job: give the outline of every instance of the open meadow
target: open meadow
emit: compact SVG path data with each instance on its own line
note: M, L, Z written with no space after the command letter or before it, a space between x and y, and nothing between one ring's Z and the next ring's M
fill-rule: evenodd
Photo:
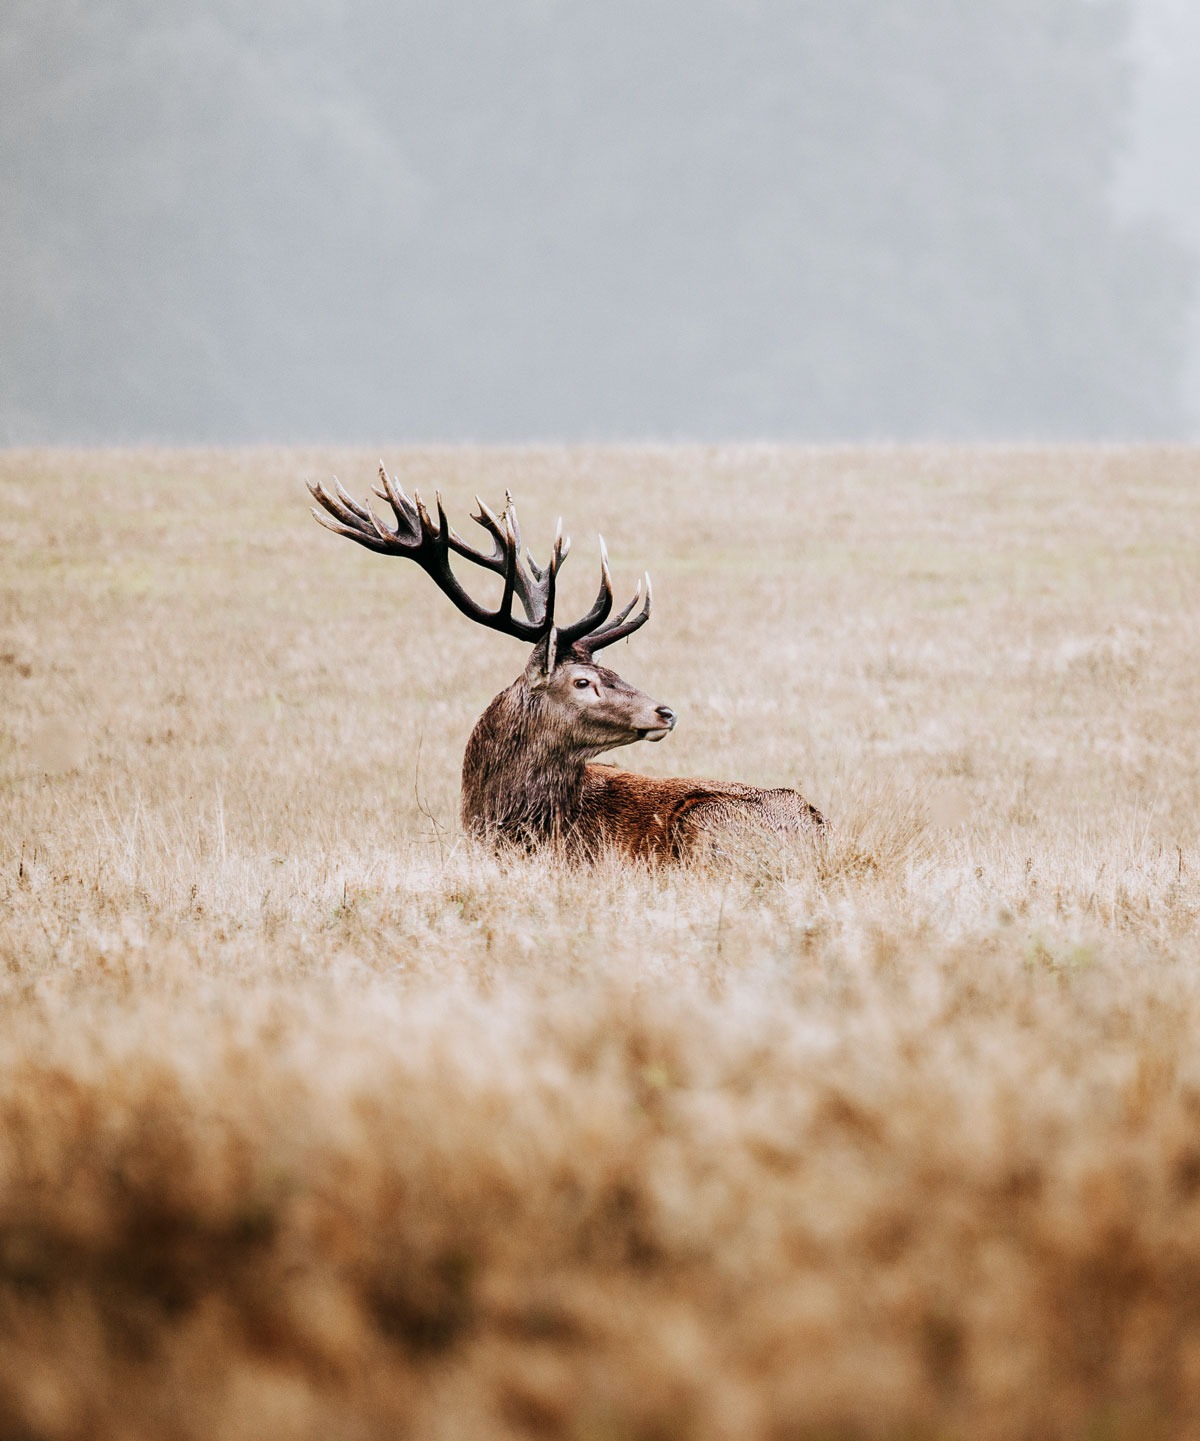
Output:
M383 458L408 488L441 489L460 532L475 491L495 505L512 488L531 549L543 561L560 512L575 543L561 580L568 609L591 601L602 531L620 594L652 571L654 618L604 659L681 715L670 739L613 753L629 769L797 786L831 818L826 843L754 844L693 870L493 858L463 840L456 817L461 753L476 717L525 662L523 647L468 623L414 565L373 556L313 523L301 480L336 475L359 497L374 479L376 451L0 451L0 1435L13 1441L336 1441L566 1438L570 1441L1161 1441L1200 1437L1200 455L1180 449L603 448L387 450Z

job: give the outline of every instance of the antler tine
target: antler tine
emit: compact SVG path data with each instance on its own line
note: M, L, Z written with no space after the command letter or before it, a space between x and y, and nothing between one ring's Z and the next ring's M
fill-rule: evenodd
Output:
M498 547L502 547L507 543L503 523L511 519L513 536L519 557L523 551L524 563L518 575L518 592L522 592L522 585L531 596L536 595L536 587L541 585L547 577L548 567L540 566L530 550L523 545L516 507L511 491L505 490L506 505L501 517L497 517L477 495L475 499L481 514L473 518L490 531ZM565 560L571 545L569 537L563 541L561 559ZM501 555L498 549L497 558Z
M344 535L380 553L388 553L396 548L396 540L392 533L380 529L373 516L356 503L344 504L340 498L329 493L319 481L315 484L305 481L310 493L326 513L312 506L313 516L326 528L337 534Z
M440 490L435 490L435 503L438 516L438 536L443 548L447 546L452 529L447 518L442 497Z
M597 633L583 637L577 644L590 653L608 646L636 631L650 618L652 603L652 588L649 573L644 574L645 586L645 597L641 610L630 619L626 619L642 597L642 585L639 580L633 600L620 612L612 624Z
M361 504L353 500L344 489L335 476L334 481L340 499L359 519L368 523L382 542L386 543L396 538L398 533L399 517L396 530L390 529L383 524L375 514L369 500ZM389 499L386 493L381 493L377 488L373 488L375 494L384 499Z
M396 536L396 532L384 525L375 514L368 501L365 506L366 515L380 540L386 542L393 540Z
M438 539L439 533L419 492L414 488L413 499L423 541L433 541Z
M344 488L335 475L333 479L338 498L344 507L360 519L369 521L368 507L365 507L354 499Z
M405 509L412 509L412 503L400 482L390 477L381 459L377 470L385 492L380 498L391 500L396 497ZM376 487L376 495L380 493Z
M517 514L516 505L510 492L506 490L506 497L505 516L510 525L515 546L518 556L521 554L522 546L521 534Z
M618 612L609 624L610 629L623 624L630 614L642 599L642 582L639 578L633 598ZM645 578L649 584L648 574Z
M343 524L353 528L356 517L354 510L346 506L335 496L326 491L322 483L318 481L315 485L311 482L306 482L308 489L316 501L332 516Z
M480 496L476 495L474 499L479 513L471 518L489 532L498 547L502 547L504 536L500 520Z
M507 566L507 536L500 519L477 494L475 500L479 513L470 517L479 525L488 532L492 539L493 547L491 555L487 555L473 547L451 530L450 539L451 548L458 554L503 574Z
M361 540L361 533L346 526L324 514L314 506L310 508L310 512L317 521L325 528L333 533L343 535L356 540Z
M555 536L549 560L544 574L545 614L545 623L547 630L554 628L557 573L564 555L562 520L560 516L557 523Z
M484 556L464 542L447 518L442 503L440 492L437 492L437 501L439 516L439 536L444 534L447 546L455 552L483 564L489 564L493 558Z
M605 622L611 611L614 597L606 545L602 536L599 538L601 558L601 577L599 591L591 609L583 618L569 626L560 628L559 633L560 642L565 649L598 628Z
M379 467L379 475L384 488L373 487L373 491L379 498L387 501L396 517L396 529L398 535L402 525L415 539L420 532L413 504L402 487L390 477L381 461Z
M504 518L505 526L505 551L506 559L504 575L504 590L498 612L511 617L513 597L516 592L520 559L519 539L516 533L514 519L506 510ZM523 595L523 604L528 614L529 608Z

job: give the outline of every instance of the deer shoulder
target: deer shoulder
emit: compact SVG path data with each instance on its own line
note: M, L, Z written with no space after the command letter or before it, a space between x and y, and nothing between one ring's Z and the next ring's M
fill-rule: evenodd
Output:
M377 496L391 508L393 522L382 521L368 502L357 502L336 482L333 494L319 484L309 488L319 507L312 514L328 528L377 553L414 560L459 610L477 624L527 642L532 649L522 674L494 698L472 732L465 752L462 779L462 820L467 831L491 843L532 849L549 843L582 857L613 848L632 857L686 857L700 837L742 821L782 836L825 825L822 816L795 791L763 789L735 782L647 777L593 763L598 755L643 740L661 742L677 724L675 710L636 688L595 658L602 650L639 629L650 618L652 599L649 575L616 615L607 554L601 539L601 579L595 602L582 617L564 624L556 611L556 575L571 546L559 527L545 567L539 566L523 545L511 495L499 517L478 499L475 520L491 542L486 549L470 544L452 530L438 494L435 519L416 492L411 499L381 466ZM503 591L495 611L474 600L452 567L451 557L502 577Z

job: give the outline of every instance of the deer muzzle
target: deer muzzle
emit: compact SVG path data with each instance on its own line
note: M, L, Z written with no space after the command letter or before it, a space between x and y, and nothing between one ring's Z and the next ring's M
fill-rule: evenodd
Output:
M660 741L674 729L677 719L676 714L671 707L664 705L656 706L655 715L662 724L658 727L649 729L644 733L644 738L652 742Z

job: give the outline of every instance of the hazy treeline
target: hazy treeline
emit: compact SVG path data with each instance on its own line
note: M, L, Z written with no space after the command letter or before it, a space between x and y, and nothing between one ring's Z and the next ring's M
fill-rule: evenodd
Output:
M1181 391L1193 262L1158 229L1120 222L1110 196L1130 107L1129 4L1095 0L913 0L912 4L623 0L592 8L535 0L472 6L267 0L261 5L10 0L0 25L0 441L155 439L219 441L325 438L1108 436L1180 435L1186 422Z

